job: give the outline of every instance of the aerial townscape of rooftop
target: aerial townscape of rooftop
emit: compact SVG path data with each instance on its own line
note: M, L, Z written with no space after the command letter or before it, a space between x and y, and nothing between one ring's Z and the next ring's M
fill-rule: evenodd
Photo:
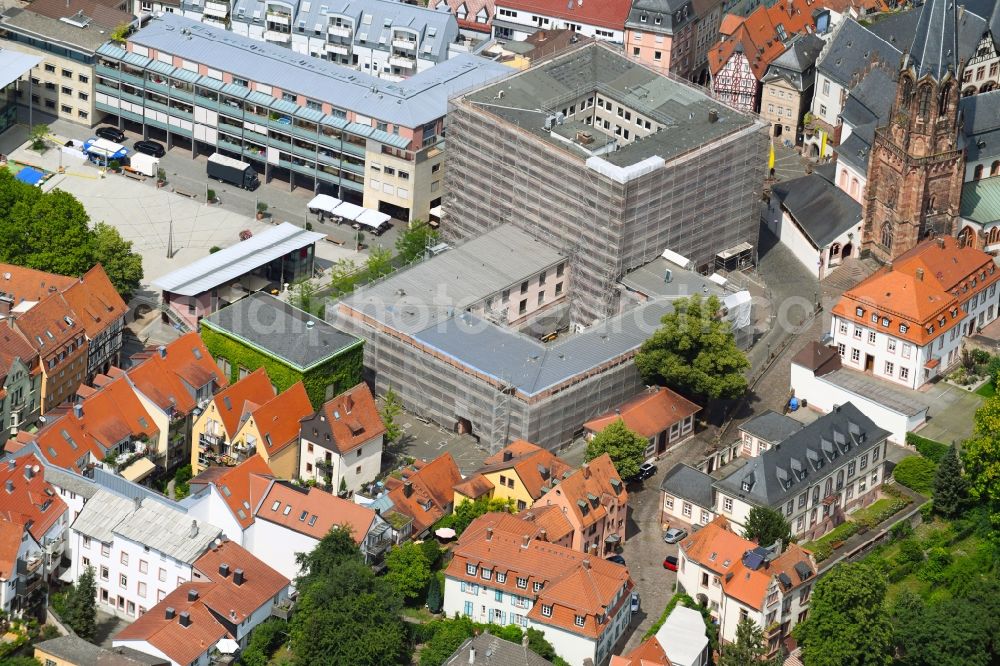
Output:
M1000 661L1000 2L976 0L13 0L0 18L0 666L477 666L986 666Z

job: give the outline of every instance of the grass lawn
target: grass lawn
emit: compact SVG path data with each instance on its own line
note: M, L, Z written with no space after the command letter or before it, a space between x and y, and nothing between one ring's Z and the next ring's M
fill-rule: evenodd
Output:
M997 392L993 382L987 382L974 392L986 398L991 398L995 396Z
M268 663L271 666L287 666L293 663L294 659L294 655L291 651L287 649L287 643L283 643L274 653Z
M877 514L889 508L896 500L896 498L881 498L865 508L857 510L855 513L851 514L849 519L855 522L861 522L865 517Z
M426 608L424 607L417 608L405 607L400 611L403 617L418 621L422 623L429 622L437 618Z

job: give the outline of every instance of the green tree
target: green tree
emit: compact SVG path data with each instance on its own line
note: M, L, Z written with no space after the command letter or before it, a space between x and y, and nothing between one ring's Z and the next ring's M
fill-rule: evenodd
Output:
M131 25L127 22L123 22L114 28L110 36L111 40L122 45L131 31Z
M736 629L736 638L734 642L728 644L724 647L718 666L750 666L756 664L763 666L780 666L782 660L778 658L767 659L768 647L765 642L763 629L747 616L740 620Z
M898 483L924 495L928 496L932 494L937 466L933 461L918 455L914 455L905 458L898 463L893 470L893 477Z
M473 636L476 629L475 625L468 617L459 617L452 620L447 620L436 623L436 627L433 636L421 650L419 661L420 666L441 666L455 651L464 641Z
M384 425L386 429L385 436L385 440L391 444L397 442L402 436L403 432L401 426L396 420L398 416L402 413L402 405L396 393L390 385L383 399L383 404L380 414Z
M276 618L272 618L263 622L254 629L247 646L240 654L239 663L243 666L265 666L269 663L271 654L280 646L288 629L287 623L283 620Z
M986 666L991 663L991 633L990 622L996 622L983 614L982 609L968 599L948 599L926 603L912 591L904 590L895 601L892 609L896 663L900 666Z
M93 639L96 629L96 589L94 568L88 566L70 590L66 603L68 617L64 618L77 635L88 641Z
M42 666L42 664L37 660L31 657L23 656L16 656L14 657L7 657L0 660L0 666Z
M588 462L606 453L608 454L618 473L621 477L627 479L636 476L645 457L645 451L648 445L648 441L628 428L620 418L609 424L600 432L588 442L585 455Z
M939 464L934 480L933 493L933 509L946 517L955 517L959 513L967 493L966 481L962 474L961 466L956 448L953 443Z
M543 631L532 628L528 628L526 634L528 638L528 648L545 659L553 662L554 666L569 666L566 661L556 654L555 650L551 643L546 639Z
M887 582L881 570L867 561L837 565L816 582L807 619L796 627L795 634L802 646L805 666L887 666L891 661L892 624L885 603Z
M45 124L40 123L34 125L30 128L29 135L32 149L39 152L44 151L46 147L46 139L50 130L49 126Z
M441 612L443 604L443 595L441 587L441 582L435 575L429 584L426 604L431 613L437 613Z
M395 245L396 252L405 262L409 262L418 257L422 256L426 248L433 246L439 240L439 232L425 222L417 220L410 224L397 238Z
M316 287L309 279L302 279L293 284L290 288L290 296L289 301L291 305L317 317L322 318L325 310L325 305L321 298L316 297L317 292Z
M516 505L512 499L493 498L484 496L471 501L464 501L455 508L452 514L439 521L439 526L454 528L457 534L461 534L475 519L489 512L500 511L511 513L516 513Z
M714 295L704 300L698 294L673 301L673 310L661 319L662 326L641 347L635 358L636 364L646 382L669 386L702 401L737 398L748 388L744 372L751 367L746 355L737 348L729 323L716 316L720 309L720 302Z
M124 240L117 229L101 221L93 229L95 243L94 250L94 261L102 265L110 280L126 303L138 289L144 276L141 256L133 251L133 242Z
M300 572L296 582L297 589L303 589L311 583L324 577L339 569L344 563L354 561L363 563L363 558L348 527L333 527L313 549L307 553L299 553L295 556L300 568Z
M370 249L368 257L366 261L366 269L368 273L368 277L372 279L386 275L392 271L392 254L390 250L381 246L377 246Z
M780 539L784 548L792 541L791 527L780 511L775 510L765 506L755 506L749 512L745 523L744 538L756 541L760 546L769 547Z
M996 433L1000 433L1000 394L985 400L977 410L974 417L975 431L977 435L990 435Z
M424 599L428 584L433 576L431 568L423 551L420 546L411 542L407 542L393 548L386 557L386 580L395 592L404 602L409 603Z

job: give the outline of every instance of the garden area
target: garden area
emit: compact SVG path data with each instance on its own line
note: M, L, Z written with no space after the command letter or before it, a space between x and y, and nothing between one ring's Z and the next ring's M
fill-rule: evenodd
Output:
M884 485L879 488L881 497L868 506L849 514L846 520L821 538L814 541L801 544L803 548L812 552L817 563L825 560L848 539L856 534L866 533L905 508L911 503L911 499L893 486Z
M949 383L966 389L988 398L997 394L997 382L1000 377L1000 355L994 355L984 349L963 347L960 354L960 364L958 368L947 375L946 379Z

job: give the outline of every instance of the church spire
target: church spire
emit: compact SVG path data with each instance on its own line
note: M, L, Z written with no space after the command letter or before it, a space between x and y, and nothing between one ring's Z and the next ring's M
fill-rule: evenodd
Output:
M913 42L904 59L903 68L915 70L917 80L928 74L937 81L941 81L949 72L953 78L958 74L957 34L958 12L955 0L926 0L921 9Z

